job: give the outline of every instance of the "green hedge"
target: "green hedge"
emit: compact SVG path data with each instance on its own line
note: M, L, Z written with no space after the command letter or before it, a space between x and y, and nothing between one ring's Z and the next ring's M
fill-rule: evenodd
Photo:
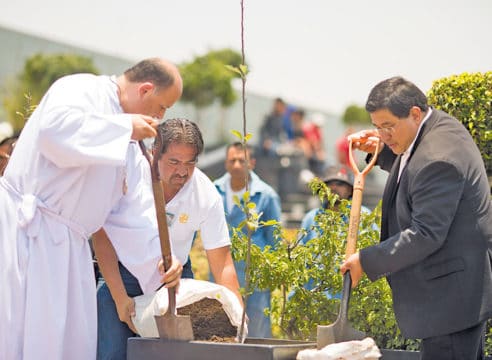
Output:
M436 108L444 111L455 117L464 124L469 131L480 150L486 166L489 176L492 172L492 71L483 73L463 73L459 75L455 75L434 81L432 87L428 93L429 103Z

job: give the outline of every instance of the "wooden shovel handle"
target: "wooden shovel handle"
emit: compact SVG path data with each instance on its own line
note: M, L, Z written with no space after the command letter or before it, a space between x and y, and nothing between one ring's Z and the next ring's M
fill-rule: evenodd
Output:
M139 142L140 147L151 168L152 186L157 217L157 222L164 268L166 271L171 267L172 263L171 249L167 223L166 206L163 185L159 178L158 165L158 158L156 155L152 160L142 140Z
M346 259L356 252L356 247L362 201L362 197L366 175L373 167L376 161L381 143L379 138L374 138L377 139L375 152L371 160L361 172L359 170L354 160L352 139L349 139L349 161L354 173L354 180L352 200L350 213L349 226L347 238L346 253Z

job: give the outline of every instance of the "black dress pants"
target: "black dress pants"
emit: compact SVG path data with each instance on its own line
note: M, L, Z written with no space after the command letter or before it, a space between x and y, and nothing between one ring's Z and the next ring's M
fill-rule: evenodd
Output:
M484 360L484 341L486 322L485 321L473 327L457 332L450 334L428 338L422 340L421 360Z

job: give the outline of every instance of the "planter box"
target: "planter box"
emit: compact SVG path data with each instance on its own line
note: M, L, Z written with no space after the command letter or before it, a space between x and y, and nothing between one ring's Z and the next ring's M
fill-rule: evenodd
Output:
M143 359L147 360L168 359L191 360L215 360L219 359L224 360L228 359L241 360L295 360L297 353L301 350L312 348L316 348L316 343L312 342L257 338L247 338L244 344L232 343L220 343L200 341L173 341L154 338L128 338L127 360L139 360Z
M316 343L297 341L275 339L253 338L247 338L244 344L230 343L219 343L200 341L175 341L163 340L155 338L130 338L128 341L127 360L156 360L167 359L194 360L198 359L203 360L227 360L231 359L236 360L295 360L298 352L305 349L312 348L316 348ZM381 349L382 356L380 360L420 360L420 353L416 351L391 350ZM492 360L492 357L485 357L485 360Z

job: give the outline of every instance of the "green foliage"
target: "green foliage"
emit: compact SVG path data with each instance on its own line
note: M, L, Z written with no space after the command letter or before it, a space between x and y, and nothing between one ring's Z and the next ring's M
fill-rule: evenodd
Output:
M73 54L45 54L39 53L32 56L26 60L23 70L19 73L16 79L11 86L7 95L4 100L4 104L7 114L8 120L13 126L16 131L21 130L26 120L32 111L34 106L38 104L44 94L52 84L60 77L70 74L85 72L98 73L90 58L84 56Z
M232 80L241 76L241 71L247 71L246 66L242 62L242 58L240 54L230 49L222 49L224 50L211 51L204 55L196 57L192 62L184 63L179 66L183 81L183 93L181 99L184 102L189 102L193 104L198 108L204 107L210 105L218 98L222 106L227 107L234 103L236 96L232 86Z
M344 113L342 117L342 122L346 125L354 125L363 124L361 125L371 124L371 120L369 115L365 108L354 104L352 104L346 108Z
M342 287L342 276L338 269L344 258L348 225L344 218L350 217L350 202L342 200L339 211L327 210L316 218L320 235L304 244L302 239L306 232L301 231L295 236L286 237L286 231L276 224L276 249L266 248L262 251L252 243L250 262L248 273L252 288L269 289L277 295L272 297L271 316L280 336L295 339L316 340L316 328L318 324L329 324L335 321L339 311L339 299L330 297L325 294L340 294ZM373 337L379 346L384 348L415 349L418 345L417 341L403 339L398 329L392 308L391 292L385 280L381 280L371 283L365 276L359 285L352 292L352 297L349 309L349 319L354 327L366 332L369 336ZM370 214L362 214L359 230L358 247L365 247L379 242L379 232L373 225L380 222L380 206ZM233 257L237 260L246 260L248 241L247 232L239 227L233 230ZM332 194L322 181L315 179L311 185L313 192L332 203L336 200L336 195ZM304 287L311 279L312 283L311 291ZM259 226L270 226L266 222ZM248 207L243 204L243 212Z
M489 319L487 323L487 327L485 341L485 351L486 355L492 355L492 319Z
M427 95L431 105L446 112L455 117L468 129L478 147L485 162L488 172L492 171L492 72L487 72L483 73L463 73L434 81L432 87Z

